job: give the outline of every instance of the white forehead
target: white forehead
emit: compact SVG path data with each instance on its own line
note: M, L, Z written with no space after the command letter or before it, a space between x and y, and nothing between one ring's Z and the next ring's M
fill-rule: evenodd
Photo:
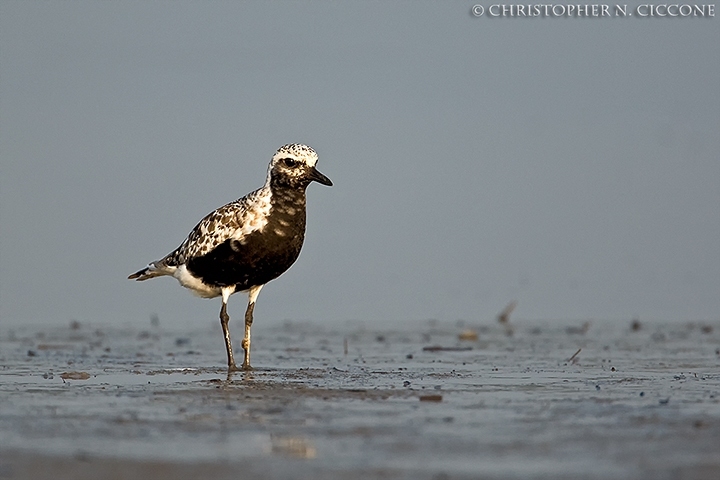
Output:
M318 157L316 152L309 146L302 144L289 144L281 147L273 156L271 164L275 164L279 160L285 158L292 158L296 160L301 161L312 167L317 163Z

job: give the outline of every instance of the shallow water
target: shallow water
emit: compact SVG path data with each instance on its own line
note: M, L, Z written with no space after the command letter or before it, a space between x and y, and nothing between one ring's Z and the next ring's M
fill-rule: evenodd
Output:
M224 349L219 327L195 331L172 331L161 328L117 329L76 324L63 328L26 327L0 330L0 478L93 478L111 471L116 478L159 477L190 478L211 473L214 478L648 478L720 478L720 324L646 322L635 330L629 322L562 323L544 322L514 326L511 336L506 326L419 322L390 330L331 329L303 322L253 329L253 372L228 375L223 367Z

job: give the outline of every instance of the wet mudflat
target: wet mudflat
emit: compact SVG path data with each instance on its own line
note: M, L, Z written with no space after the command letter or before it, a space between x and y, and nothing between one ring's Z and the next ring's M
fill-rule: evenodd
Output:
M720 478L720 323L540 322L513 325L483 325L423 321L388 327L324 327L314 323L258 324L253 329L253 371L226 375L220 325L202 330L112 328L82 324L60 327L0 328L0 479L43 478L297 478L301 479L360 478L456 479L474 478L653 478Z

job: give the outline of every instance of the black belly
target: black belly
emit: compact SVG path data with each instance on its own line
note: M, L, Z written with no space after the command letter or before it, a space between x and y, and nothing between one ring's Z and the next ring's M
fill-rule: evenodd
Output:
M191 259L187 263L188 270L205 283L209 285L222 287L236 285L236 291L245 290L253 286L262 285L276 278L286 271L298 258L303 242L303 234L280 236L273 233L265 234L258 232L254 232L243 239L243 243L232 239L227 240L205 255Z

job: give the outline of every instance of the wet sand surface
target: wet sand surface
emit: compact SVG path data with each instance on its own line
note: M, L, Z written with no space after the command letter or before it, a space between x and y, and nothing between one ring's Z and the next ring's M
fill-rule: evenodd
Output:
M552 321L515 325L480 325L423 321L388 327L325 327L311 323L290 323L272 327L256 324L253 331L253 371L226 376L220 325L202 330L109 328L76 323L65 327L0 328L0 479L265 478L328 479L332 478L443 479L487 478L720 479L720 323L594 322L590 324Z

